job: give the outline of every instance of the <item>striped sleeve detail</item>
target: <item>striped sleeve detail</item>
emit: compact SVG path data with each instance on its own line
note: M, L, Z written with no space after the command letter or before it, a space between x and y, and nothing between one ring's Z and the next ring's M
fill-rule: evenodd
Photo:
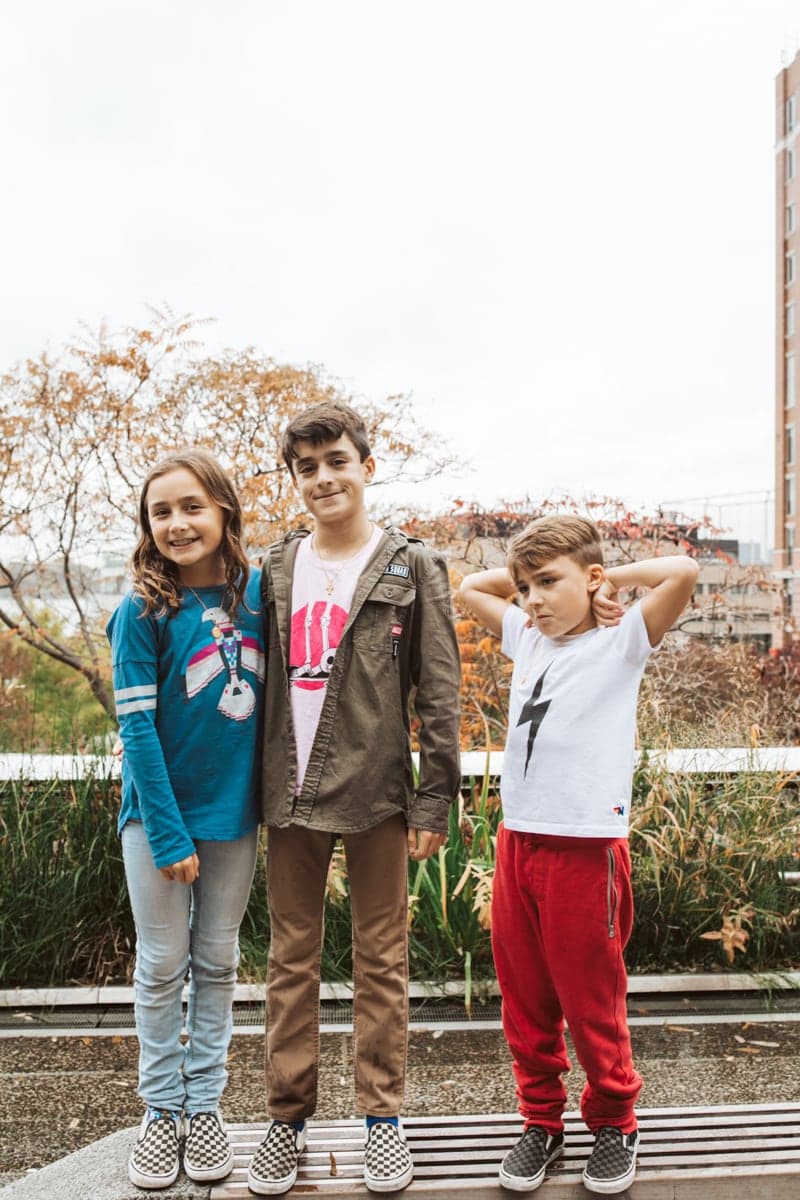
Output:
M157 684L147 684L127 688L117 689L114 694L117 714L119 716L138 711L153 710L157 708Z

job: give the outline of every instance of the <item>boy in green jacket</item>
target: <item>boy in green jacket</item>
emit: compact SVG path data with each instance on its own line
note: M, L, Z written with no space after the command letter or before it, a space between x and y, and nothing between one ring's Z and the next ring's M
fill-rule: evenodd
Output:
M249 1168L248 1185L258 1195L278 1194L292 1187L307 1138L306 1120L315 1112L319 1053L319 989L325 889L329 860L338 837L347 857L353 924L354 1042L356 1100L366 1119L364 1178L371 1191L393 1191L407 1186L414 1172L400 1122L406 1061L408 994L407 935L407 857L422 862L446 842L450 805L460 789L458 706L460 663L452 618L448 571L443 557L394 529L382 530L372 523L365 507L365 491L376 469L363 420L347 405L326 402L303 411L285 430L282 454L314 524L314 532L294 531L269 549L263 566L262 594L267 650L262 817L269 828L269 896L271 931L268 977L267 1053L268 1131ZM408 701L412 690L420 727L419 775L415 786L411 757Z

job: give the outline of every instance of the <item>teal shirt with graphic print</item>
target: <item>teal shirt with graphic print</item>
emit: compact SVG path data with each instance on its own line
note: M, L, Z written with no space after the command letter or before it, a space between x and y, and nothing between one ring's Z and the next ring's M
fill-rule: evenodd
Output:
M181 608L172 616L145 615L143 598L131 593L124 598L106 628L112 649L113 688L124 751L122 765L122 801L118 824L119 832L131 819L143 822L156 867L168 866L195 853L195 840L225 841L239 839L259 822L260 734L263 717L264 650L260 601L260 571L251 571L244 601L232 622L224 609L223 587L181 589Z

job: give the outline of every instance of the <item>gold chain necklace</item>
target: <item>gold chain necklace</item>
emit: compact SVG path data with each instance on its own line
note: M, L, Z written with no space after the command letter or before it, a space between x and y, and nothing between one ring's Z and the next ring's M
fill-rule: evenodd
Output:
M204 602L200 595L189 585L184 585L192 594L201 606L204 612L208 612L209 608ZM218 638L222 635L222 631L215 621L211 630L211 634L214 639ZM225 594L227 588L227 584L219 585L222 590L222 595L220 604L212 607L217 607L224 608Z
M332 596L335 590L336 583L340 574L346 564L344 562L337 570L333 571L327 568L320 562L317 567L323 574L325 578L325 590L328 597Z
M321 571L325 578L325 590L328 597L333 596L338 579L345 567L361 554L373 536L374 527L370 526L370 535L361 547L354 553L334 567L326 566L315 546L315 539L312 535L311 547L314 557L314 565Z

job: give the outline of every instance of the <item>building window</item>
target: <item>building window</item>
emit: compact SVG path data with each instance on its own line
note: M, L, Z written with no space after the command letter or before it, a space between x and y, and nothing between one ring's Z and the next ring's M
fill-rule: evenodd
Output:
M795 227L795 207L794 203L790 203L785 206L785 235L787 236L791 235Z
M792 285L794 281L794 252L789 252L785 257L785 285L788 286Z
M784 515L787 517L794 517L795 513L795 480L794 475L787 475L785 478L785 504Z
M795 306L793 302L787 304L785 307L785 337L792 337L795 332Z
M796 118L796 111L795 96L793 95L786 100L785 109L786 133L790 133L794 129Z
M795 528L793 524L787 524L785 527L785 564L788 568L792 568L793 564L793 559L795 547Z
M787 354L785 358L785 407L790 408L794 406L795 400L795 356L792 354Z
M788 149L785 153L785 180L787 183L794 178L794 150Z
M793 466L795 463L795 424L790 424L785 427L785 466Z

